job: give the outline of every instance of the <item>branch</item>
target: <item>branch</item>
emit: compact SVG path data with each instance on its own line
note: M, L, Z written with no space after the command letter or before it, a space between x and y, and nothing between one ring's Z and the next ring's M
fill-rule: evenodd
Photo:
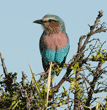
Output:
M94 90L94 93L99 93L107 90L107 87L101 90L97 89L98 90Z
M102 59L106 61L107 61L107 58L98 58L97 60L93 58L88 58L87 61L93 61L97 62L98 61L102 61Z
M0 56L2 64L4 75L5 73L5 76L6 78L8 73L4 62L4 58L3 60L2 55L0 51Z
M98 33L99 32L103 32L107 31L107 29L101 30L101 27L99 31L98 28L95 32L94 30L95 28L100 20L100 19L103 15L102 11L103 10L99 11L99 13L94 23L95 24L90 27L90 32L85 36L80 37L78 45L78 52L80 53L77 53L74 59L74 62L73 62L69 65L65 74L61 80L58 84L58 85L53 88L58 89L64 82L71 72L72 71L71 66L74 66L76 62L80 59L80 55L84 56L82 55L84 55L83 49L84 50L89 41L90 37L94 34ZM81 46L82 42L82 41L86 36L86 40L84 42L83 46Z

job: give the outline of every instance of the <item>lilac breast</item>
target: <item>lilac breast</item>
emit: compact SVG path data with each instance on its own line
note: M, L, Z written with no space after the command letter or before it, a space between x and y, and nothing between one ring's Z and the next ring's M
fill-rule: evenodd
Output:
M48 35L44 37L44 41L43 42L46 47L51 50L58 50L66 46L67 44L68 42L69 44L69 41L66 36L66 34L62 33L58 33L60 34L55 34L48 36Z

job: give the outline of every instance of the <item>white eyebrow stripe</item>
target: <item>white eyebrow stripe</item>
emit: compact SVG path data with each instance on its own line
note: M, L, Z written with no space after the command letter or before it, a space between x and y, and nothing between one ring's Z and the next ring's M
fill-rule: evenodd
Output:
M54 20L56 20L52 17L45 17L41 20L46 21L50 19Z

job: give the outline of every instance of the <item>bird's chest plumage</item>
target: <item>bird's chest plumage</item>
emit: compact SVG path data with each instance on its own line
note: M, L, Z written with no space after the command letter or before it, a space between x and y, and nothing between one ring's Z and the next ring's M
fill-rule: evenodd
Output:
M61 63L63 61L64 57L66 57L68 53L69 49L69 40L66 34L64 33L57 33L59 34L45 35L43 34L40 39L40 52L43 59L44 57L45 61L57 61Z
M56 34L48 35L43 37L43 45L45 45L48 49L53 50L58 50L66 46L67 44L67 38L65 34L63 33L58 33L60 34Z

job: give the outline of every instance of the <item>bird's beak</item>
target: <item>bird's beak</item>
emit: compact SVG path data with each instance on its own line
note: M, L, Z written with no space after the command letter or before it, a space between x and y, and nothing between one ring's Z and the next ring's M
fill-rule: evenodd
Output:
M45 22L41 19L40 20L36 20L32 22L34 23L43 24Z

